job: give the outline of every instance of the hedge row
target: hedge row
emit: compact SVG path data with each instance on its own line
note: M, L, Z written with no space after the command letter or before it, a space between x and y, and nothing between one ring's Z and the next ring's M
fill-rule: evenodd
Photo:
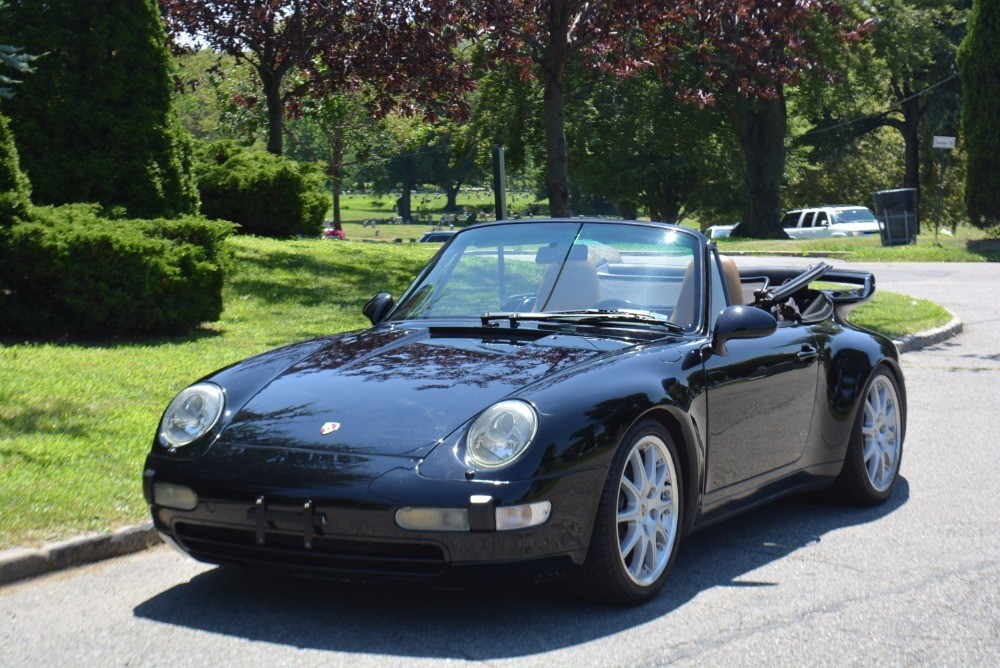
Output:
M222 312L222 290L226 257L224 240L234 229L230 223L193 217L148 220L110 219L101 216L97 205L70 205L33 209L28 220L0 230L0 333L35 338L50 338L63 335L95 337L181 333L193 329L203 322L217 320Z

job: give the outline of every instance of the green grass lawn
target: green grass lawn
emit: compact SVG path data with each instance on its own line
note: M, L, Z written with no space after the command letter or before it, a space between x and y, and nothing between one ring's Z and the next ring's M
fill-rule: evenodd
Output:
M387 219L396 216L395 203L396 195L351 194L341 196L341 214L343 222L359 222L372 219ZM443 193L432 193L414 192L411 196L411 204L412 212L423 217L430 216L435 223L439 220L447 201ZM460 207L481 210L487 207L492 211L494 202L492 193L484 190L466 190L460 191L455 203ZM532 193L514 191L507 194L507 205L509 213L526 211L529 204L535 203L543 206L547 212L547 199L537 203ZM332 210L327 218L332 218Z
M146 520L146 512L140 489L141 467L162 411L177 391L213 370L248 356L290 342L366 326L359 309L370 296L383 290L399 295L438 244L374 244L318 240L276 241L253 238L234 238L235 263L224 293L226 308L221 320L190 336L138 341L120 340L83 343L39 343L6 341L0 345L0 548L38 544L96 530L106 530ZM853 317L862 325L896 335L946 323L949 314L930 304L919 307L919 321L911 298L879 292L873 303L855 311Z
M877 293L871 302L851 312L849 317L851 321L861 327L887 334L896 339L912 334L945 325L951 320L952 316L946 309L933 302L896 293L883 291Z
M939 234L936 242L932 229L925 229L925 233L918 235L916 244L887 247L882 247L879 237L796 240L738 240L722 239L718 240L720 252L743 251L766 253L776 251L786 253L833 252L843 260L877 262L965 262L1000 261L1000 241L987 239L984 232L967 226L960 226L954 236Z

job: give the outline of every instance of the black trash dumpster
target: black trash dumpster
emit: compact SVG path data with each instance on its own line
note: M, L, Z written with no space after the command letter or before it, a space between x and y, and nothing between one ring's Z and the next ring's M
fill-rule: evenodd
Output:
M874 193L874 206L876 218L879 220L881 237L883 246L890 246L914 243L919 232L919 221L917 203L917 192L915 188L899 188L895 189L878 191Z

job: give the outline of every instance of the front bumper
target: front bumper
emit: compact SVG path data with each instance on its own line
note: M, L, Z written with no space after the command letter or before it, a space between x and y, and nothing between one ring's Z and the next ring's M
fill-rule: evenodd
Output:
M232 563L355 580L450 580L472 572L493 574L494 566L516 564L528 576L539 567L545 573L584 562L605 474L603 469L584 470L553 478L515 482L427 479L418 473L415 459L353 456L348 463L343 455L256 448L227 448L217 462L207 458L185 462L154 454L146 460L145 489L155 526L166 540L196 559L212 563ZM472 497L491 496L495 505L504 506L549 501L552 506L549 520L537 527L500 532L475 522L468 532L409 531L396 524L396 510L406 506L470 508ZM153 502L152 488L157 481L190 486L199 497L193 510L168 509Z

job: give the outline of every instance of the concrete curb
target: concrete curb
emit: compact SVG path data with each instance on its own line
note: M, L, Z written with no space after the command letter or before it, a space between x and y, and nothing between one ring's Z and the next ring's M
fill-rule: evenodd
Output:
M797 257L808 258L812 257L821 258L844 258L852 253L850 251L811 251L807 250L799 251L777 251L771 250L763 251L719 250L720 254L723 255L737 257Z
M88 534L64 541L48 544L38 549L16 548L0 552L0 586L50 572L140 551L162 542L151 521L142 525L127 527L111 533Z
M16 548L0 551L0 586L58 570L137 552L161 543L161 538L150 522L140 525L127 527L111 533L88 534L60 542L48 544L39 549ZM951 338L963 330L963 322L952 313L952 320L945 326L908 336L894 342L901 353L917 350Z
M894 341L900 353L908 352L921 349L944 341L957 335L963 331L963 323L955 314L948 311L952 317L951 321L944 326L904 337Z

